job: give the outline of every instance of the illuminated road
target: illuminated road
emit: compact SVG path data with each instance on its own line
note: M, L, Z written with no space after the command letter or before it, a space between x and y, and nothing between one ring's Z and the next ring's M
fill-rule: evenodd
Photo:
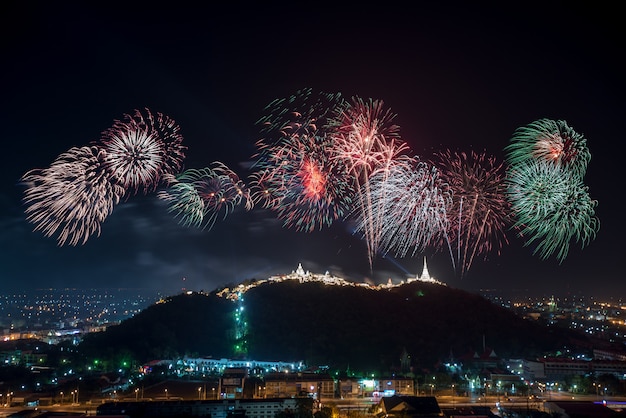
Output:
M434 396L442 409L450 409L477 406L488 407L494 411L498 402L505 408L521 409L526 408L538 410L543 410L543 402L566 400L589 401L596 402L606 400L609 407L612 402L626 402L626 397L608 397L604 399L600 396L576 394L564 392L554 392L542 399L528 399L523 396L506 398L502 396L468 397L445 395ZM322 405L334 406L343 411L353 410L366 411L379 402L381 398L359 398L355 399L332 399L322 400ZM43 411L82 413L88 416L96 416L96 404L62 405L39 407L38 410ZM14 407L0 407L0 417L6 417L17 412L36 408Z
M21 406L5 407L0 407L0 417L7 417L12 414L22 411L27 410L33 411L34 410L41 411L62 412L81 413L85 414L89 416L96 416L96 405L86 405L84 404L80 405L76 404L74 405L63 405L62 407L59 405L53 405L42 407L25 407Z

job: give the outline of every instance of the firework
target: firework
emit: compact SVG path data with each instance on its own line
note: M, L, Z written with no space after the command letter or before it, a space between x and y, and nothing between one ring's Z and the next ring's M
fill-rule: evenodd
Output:
M329 226L335 221L344 218L351 206L351 196L353 191L346 179L346 171L343 165L330 158L328 151L331 144L327 129L329 115L343 103L339 94L314 93L311 89L303 89L286 99L275 100L266 107L268 114L258 121L264 137L256 143L258 150L254 157L250 184L254 203L276 212L278 218L282 220L284 227L294 228L299 231L309 232Z
M126 114L122 120L116 120L112 127L103 132L101 140L107 155L107 163L109 170L117 175L128 193L135 194L140 190L146 193L156 190L162 179L163 175L177 173L181 167L185 148L182 144L182 138L179 133L179 128L172 119L159 113L155 115L147 109L143 112L136 110L133 115Z
M169 206L168 210L173 213L180 223L186 226L194 226L209 230L213 227L218 218L224 219L237 207L242 204L248 210L252 209L252 202L247 189L236 173L221 162L214 162L211 167L200 169L190 169L177 176L170 184L166 190L158 193L158 197L168 202Z
M168 211L174 215L181 225L188 227L192 227L201 228L204 220L204 215L205 205L200 195L192 182L188 183L179 179L171 180L167 189L157 193L158 198L168 203Z
M498 162L494 156L489 156L485 153L477 153L473 151L469 153L447 151L435 153L434 164L440 171L441 180L449 186L452 196L451 203L447 209L448 234L444 237L450 240L451 247L455 247L454 265L458 268L461 278L468 271L476 256L482 256L485 260L492 251L499 255L504 244L508 244L506 233L512 222L510 217L511 207L506 195L506 173L503 162Z
M92 234L100 235L101 225L124 194L124 188L117 181L106 165L106 152L95 145L77 148L72 148L58 157L49 168L28 171L21 179L27 186L24 197L28 221L35 224L35 231L41 231L46 237L57 236L57 241L60 246L67 244L74 246L80 243L84 244Z
M445 184L440 181L437 169L424 162L407 158L400 164L396 164L388 171L378 171L369 178L369 201L371 205L371 217L380 220L379 241L380 252L384 254L391 252L400 257L413 256L418 252L423 250L434 241L438 241L446 233L447 225L446 209L450 201L450 195ZM357 225L357 231L364 233L367 229L369 221L360 215Z
M161 113L157 112L155 116L150 110L145 109L144 113L148 128L154 131L164 150L164 157L161 169L163 175L178 174L182 168L183 162L185 158L185 154L187 147L183 145L183 138L180 132L180 126L170 117ZM137 110L135 115L142 115Z
M516 219L515 226L519 232L519 236L524 238L526 246L535 245L534 253L545 259L555 254L560 263L567 257L571 241L578 241L584 247L595 237L599 228L599 222L595 214L597 202L590 198L587 187L583 185L582 180L576 175L544 160L539 160L519 164L509 169L507 180L507 193Z
M385 177L396 164L403 164L406 160L399 158L409 149L400 138L399 127L392 122L396 115L384 107L384 103L379 100L364 100L355 96L349 104L336 108L335 115L330 122L332 146L330 151L331 159L346 168L349 174L353 189L358 191L355 208L359 212L356 216L362 220L362 232L367 245L369 262L372 268L374 255L378 252L381 238L380 234L383 220L380 212L374 213L371 202L370 177L377 173L381 176L380 182L384 182Z
M509 145L505 148L508 164L512 166L525 162L530 159L542 160L547 161L571 172L578 177L583 178L590 160L591 155L584 137L568 126L567 122L560 120L540 119L517 129L512 137Z

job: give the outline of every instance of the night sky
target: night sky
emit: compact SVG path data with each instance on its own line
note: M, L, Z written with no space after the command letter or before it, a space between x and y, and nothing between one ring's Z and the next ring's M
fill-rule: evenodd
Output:
M208 290L249 279L291 272L300 264L313 273L329 272L354 281L386 282L389 277L396 281L421 273L425 255L431 276L454 287L468 289L525 290L529 294L626 297L621 244L624 235L622 182L626 107L623 59L626 39L617 4L576 5L570 2L418 2L408 7L382 2L348 8L330 4L249 6L239 2L217 6L171 3L114 3L56 2L52 4L10 1L0 5L2 61L2 152L0 202L0 276L3 292L40 288L151 288L173 293L185 289ZM180 125L186 149L185 168L202 168L220 160L243 177L260 135L256 122L273 99L287 97L304 88L380 100L395 114L402 138L417 156L428 158L437 150L484 151L501 159L515 129L542 118L563 120L585 137L592 156L585 179L601 225L597 238L584 248L575 241L562 264L554 257L543 261L512 232L500 254L475 261L466 277L456 277L447 252L429 252L401 260L378 258L370 271L365 243L344 222L311 234L284 228L274 215L258 208L248 212L239 209L209 231L180 226L154 192L122 201L102 225L102 233L80 246L64 246L36 231L25 219L21 178L30 169L48 167L63 151L98 140L101 133L128 112L145 108L168 115Z

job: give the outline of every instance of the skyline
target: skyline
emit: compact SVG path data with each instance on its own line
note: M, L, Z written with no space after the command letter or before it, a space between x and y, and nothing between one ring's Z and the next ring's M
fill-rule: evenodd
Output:
M267 6L264 10L228 10L219 15L207 8L157 10L150 8L105 9L94 6L8 6L6 15L22 23L4 35L3 48L11 65L3 68L6 90L2 116L6 149L3 171L0 274L5 288L66 287L136 287L207 290L253 278L263 279L276 274L288 274L301 263L305 270L321 274L327 271L346 279L379 283L420 275L425 255L431 276L449 285L469 290L528 288L537 291L626 295L626 285L617 260L618 243L625 229L618 218L617 165L613 160L623 146L617 125L624 114L624 84L617 64L625 39L611 10L586 9L554 1L538 13L531 7L508 12L493 5L421 5L416 15L397 9L323 12ZM414 154L427 159L436 151L485 151L501 159L515 129L543 118L565 121L586 138L591 155L585 178L601 225L597 235L585 248L574 242L562 263L555 259L541 260L511 232L500 256L474 262L464 278L455 277L448 253L428 251L401 259L376 257L370 271L367 244L352 233L350 224L336 222L325 230L306 233L283 227L274 214L267 210L235 211L208 230L181 227L154 193L132 196L119 203L103 223L100 237L91 236L84 245L64 246L36 231L25 219L21 178L28 170L47 167L65 150L93 142L117 120L137 109L147 108L175 119L187 148L184 169L200 169L220 160L244 179L261 132L255 122L264 116L266 105L304 89L381 100L395 115L401 136ZM348 15L360 23L359 28L346 29Z

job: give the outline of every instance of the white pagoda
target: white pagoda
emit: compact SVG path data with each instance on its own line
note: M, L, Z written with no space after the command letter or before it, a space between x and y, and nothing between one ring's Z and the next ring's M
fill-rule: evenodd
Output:
M421 281L426 282L439 283L439 282L430 276L427 266L426 257L424 257L424 261L423 268L421 276L416 276L416 278L407 280L407 284L418 280Z

